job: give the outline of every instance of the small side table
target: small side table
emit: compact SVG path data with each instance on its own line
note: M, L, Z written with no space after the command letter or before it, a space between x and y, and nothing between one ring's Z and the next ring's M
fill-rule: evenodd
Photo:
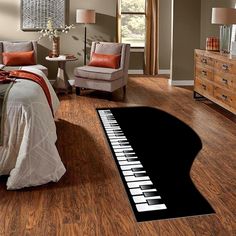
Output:
M58 62L58 69L56 81L54 82L53 86L56 92L63 92L67 93L72 91L72 87L69 83L68 78L68 76L66 72L66 62L70 61L74 61L78 59L78 58L65 59L64 57L60 55L59 57L53 57L53 58L48 56L47 55L46 60L51 61Z

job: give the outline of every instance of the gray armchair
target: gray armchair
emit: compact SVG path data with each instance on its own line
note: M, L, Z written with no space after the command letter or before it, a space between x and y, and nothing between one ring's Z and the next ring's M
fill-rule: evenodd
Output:
M37 41L18 41L14 42L6 41L0 41L0 70L1 68L8 69L15 69L16 67L20 69L26 68L28 67L32 68L36 68L44 72L45 75L48 75L48 70L45 66L38 64L37 63ZM23 51L25 52L30 51L34 51L35 60L36 64L35 65L23 66L17 65L13 67L6 66L3 64L2 55L3 52L20 52L18 51Z
M74 71L76 92L77 95L80 95L80 88L85 88L104 91L112 92L122 87L125 93L128 77L128 73L130 50L130 45L128 44L119 43L97 42L93 42L91 49L91 57L94 52L98 54L121 54L120 63L120 67L117 69L106 68L102 67L88 66L77 67Z

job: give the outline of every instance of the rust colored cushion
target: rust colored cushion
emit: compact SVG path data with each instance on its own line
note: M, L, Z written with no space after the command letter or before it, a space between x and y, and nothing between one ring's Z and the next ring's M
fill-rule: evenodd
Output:
M120 67L120 55L104 54L100 54L94 53L93 52L92 57L88 65L90 66L101 67L116 69Z
M18 66L31 65L35 65L35 62L34 51L28 51L26 52L4 52L2 53L3 59L3 64L9 66Z

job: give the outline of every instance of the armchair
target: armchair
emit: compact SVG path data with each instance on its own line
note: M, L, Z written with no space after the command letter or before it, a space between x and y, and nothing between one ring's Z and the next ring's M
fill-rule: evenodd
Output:
M80 96L80 88L85 88L111 92L123 87L124 92L126 91L126 87L128 78L128 73L130 50L130 45L128 44L119 43L97 42L93 42L91 49L91 59L93 54L93 53L102 54L117 54L121 55L120 60L120 64L119 68L115 69L103 67L91 66L88 65L80 67L75 68L74 72L75 80L76 94Z

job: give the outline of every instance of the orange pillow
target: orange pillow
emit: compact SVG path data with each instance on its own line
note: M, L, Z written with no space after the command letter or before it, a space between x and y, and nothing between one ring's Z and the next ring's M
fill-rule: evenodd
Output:
M18 66L31 65L35 65L35 60L34 51L28 51L26 52L4 52L2 53L3 59L3 64L7 66Z
M120 57L122 56L118 55L114 54L115 55L109 54L100 54L94 53L93 52L92 57L88 65L90 66L101 67L111 68L116 69L120 67Z

